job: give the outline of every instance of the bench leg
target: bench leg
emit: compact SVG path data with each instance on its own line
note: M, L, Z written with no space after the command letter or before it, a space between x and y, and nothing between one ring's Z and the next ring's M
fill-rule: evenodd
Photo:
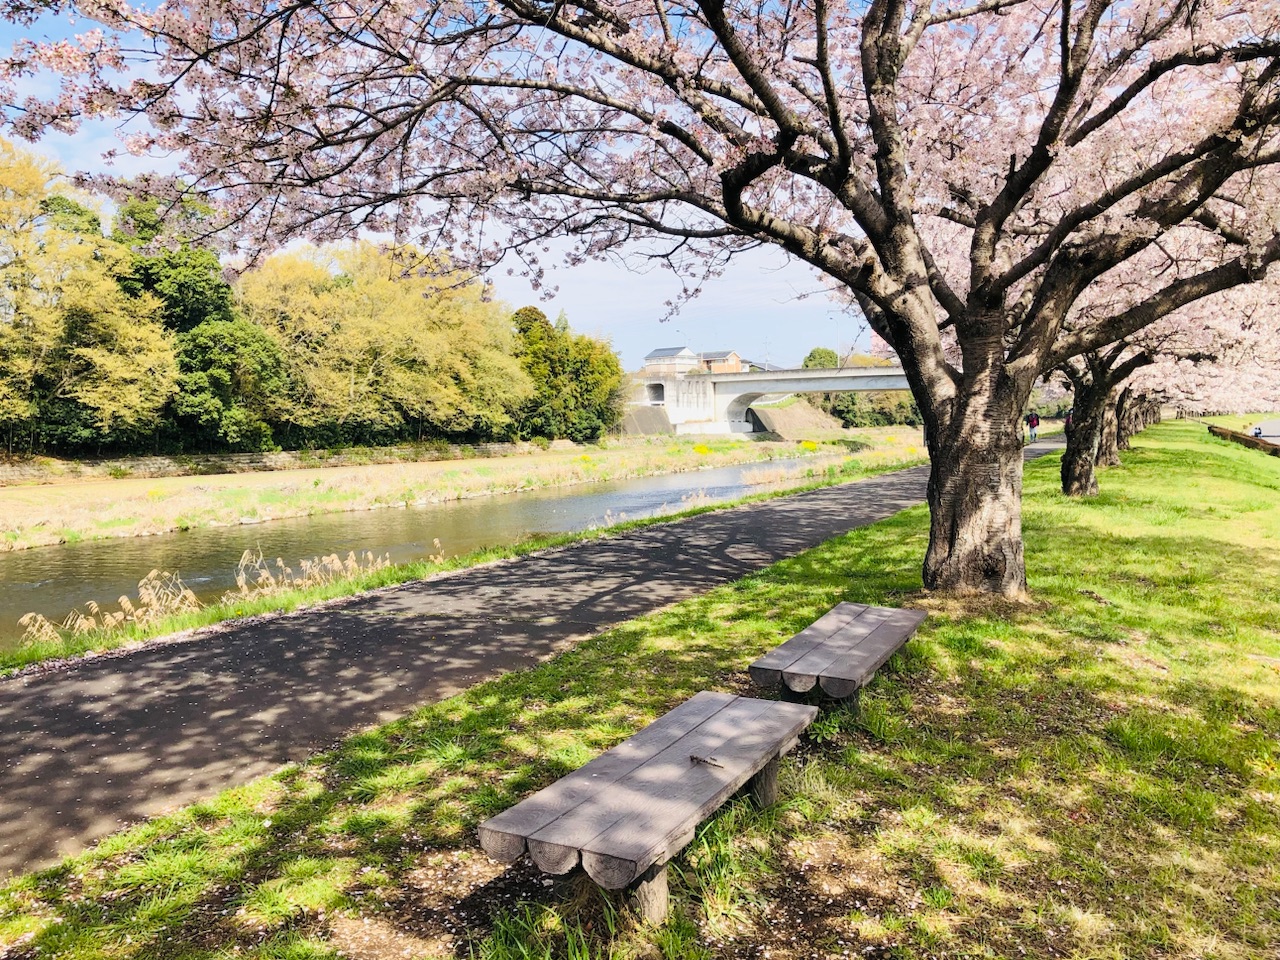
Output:
M808 692L797 692L790 689L783 681L780 688L780 698L783 702L796 703L803 703L807 702Z
M628 890L630 903L634 911L644 922L656 926L663 924L667 918L669 905L667 868L665 864L652 866L639 877Z
M773 805L778 801L779 795L778 779L780 762L779 757L775 756L750 780L750 788L752 795L758 807L763 808Z

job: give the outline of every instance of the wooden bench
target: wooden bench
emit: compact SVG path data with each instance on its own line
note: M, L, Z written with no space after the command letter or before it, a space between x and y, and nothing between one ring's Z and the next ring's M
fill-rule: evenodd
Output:
M778 758L794 746L803 731L817 715L817 707L740 697L719 692L701 692L630 738L551 785L479 826L481 847L495 859L510 863L527 851L536 865L546 873L562 875L581 865L596 883L609 890L629 889L638 914L654 924L662 923L667 913L666 863L693 839L695 827L750 781L756 800L764 806L776 802Z
M842 602L810 626L751 664L748 671L755 684L769 688L782 687L783 694L800 695L812 690L816 685L828 696L843 700L853 698L890 656L905 644L926 616L924 611L879 607Z

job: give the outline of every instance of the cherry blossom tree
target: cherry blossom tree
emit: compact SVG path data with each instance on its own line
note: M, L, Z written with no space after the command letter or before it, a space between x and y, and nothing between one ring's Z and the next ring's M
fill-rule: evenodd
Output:
M1280 401L1280 283L1270 281L1237 287L1216 296L1196 301L1113 345L1063 361L1057 371L1070 383L1073 393L1073 424L1062 461L1062 490L1067 495L1090 495L1098 493L1096 467L1119 465L1119 453L1138 424L1149 423L1162 403L1197 412L1263 410Z
M570 238L571 259L614 256L658 258L698 287L736 253L767 242L784 249L857 299L875 331L897 351L929 431L931 534L923 571L927 588L1023 594L1019 418L1036 379L1074 357L1105 350L1187 304L1260 279L1280 255L1277 118L1280 113L1280 5L1250 0L543 0L171 0L137 9L120 0L52 0L102 24L74 41L18 44L6 67L11 84L45 68L66 76L58 96L23 101L11 114L15 130L28 135L100 114L145 116L129 147L182 152L189 184L209 195L246 243L299 234L323 239L377 230L484 264L510 253L536 281L552 238ZM1123 271L1127 300L1114 312L1076 308ZM27 0L2 0L10 18L25 23L47 6Z

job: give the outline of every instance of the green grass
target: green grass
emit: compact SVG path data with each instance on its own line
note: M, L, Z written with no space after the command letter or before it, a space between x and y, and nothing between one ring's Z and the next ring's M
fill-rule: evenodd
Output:
M1280 462L1207 436L1201 423L1171 423L1148 430L1102 479L1101 497L1074 501L1056 493L1056 456L1027 467L1025 523L1033 603L950 602L919 593L927 514L915 508L734 583L607 632L536 669L506 676L344 743L328 755L112 837L88 854L0 887L0 941L21 957L90 958L338 957L351 917L389 934L388 955L433 956L549 958L876 957L1273 958L1280 930ZM925 606L932 615L865 693L861 712L833 712L783 766L783 802L763 812L738 799L705 824L673 866L673 919L661 930L641 928L586 884L545 885L490 865L474 845L476 823L579 765L700 689L741 689L745 665L841 600Z

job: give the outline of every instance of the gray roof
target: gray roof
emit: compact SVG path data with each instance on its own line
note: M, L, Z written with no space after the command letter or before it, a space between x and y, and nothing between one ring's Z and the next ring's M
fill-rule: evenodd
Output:
M699 359L708 360L727 359L732 355L736 355L736 351L728 350L723 351L703 352L697 355Z
M690 356L694 356L688 347L683 346L681 347L672 347L655 349L645 356L645 360L673 357L688 353Z
M768 372L785 370L790 368L776 364L765 362L757 362L744 359L743 362L751 368L756 368L762 371Z

